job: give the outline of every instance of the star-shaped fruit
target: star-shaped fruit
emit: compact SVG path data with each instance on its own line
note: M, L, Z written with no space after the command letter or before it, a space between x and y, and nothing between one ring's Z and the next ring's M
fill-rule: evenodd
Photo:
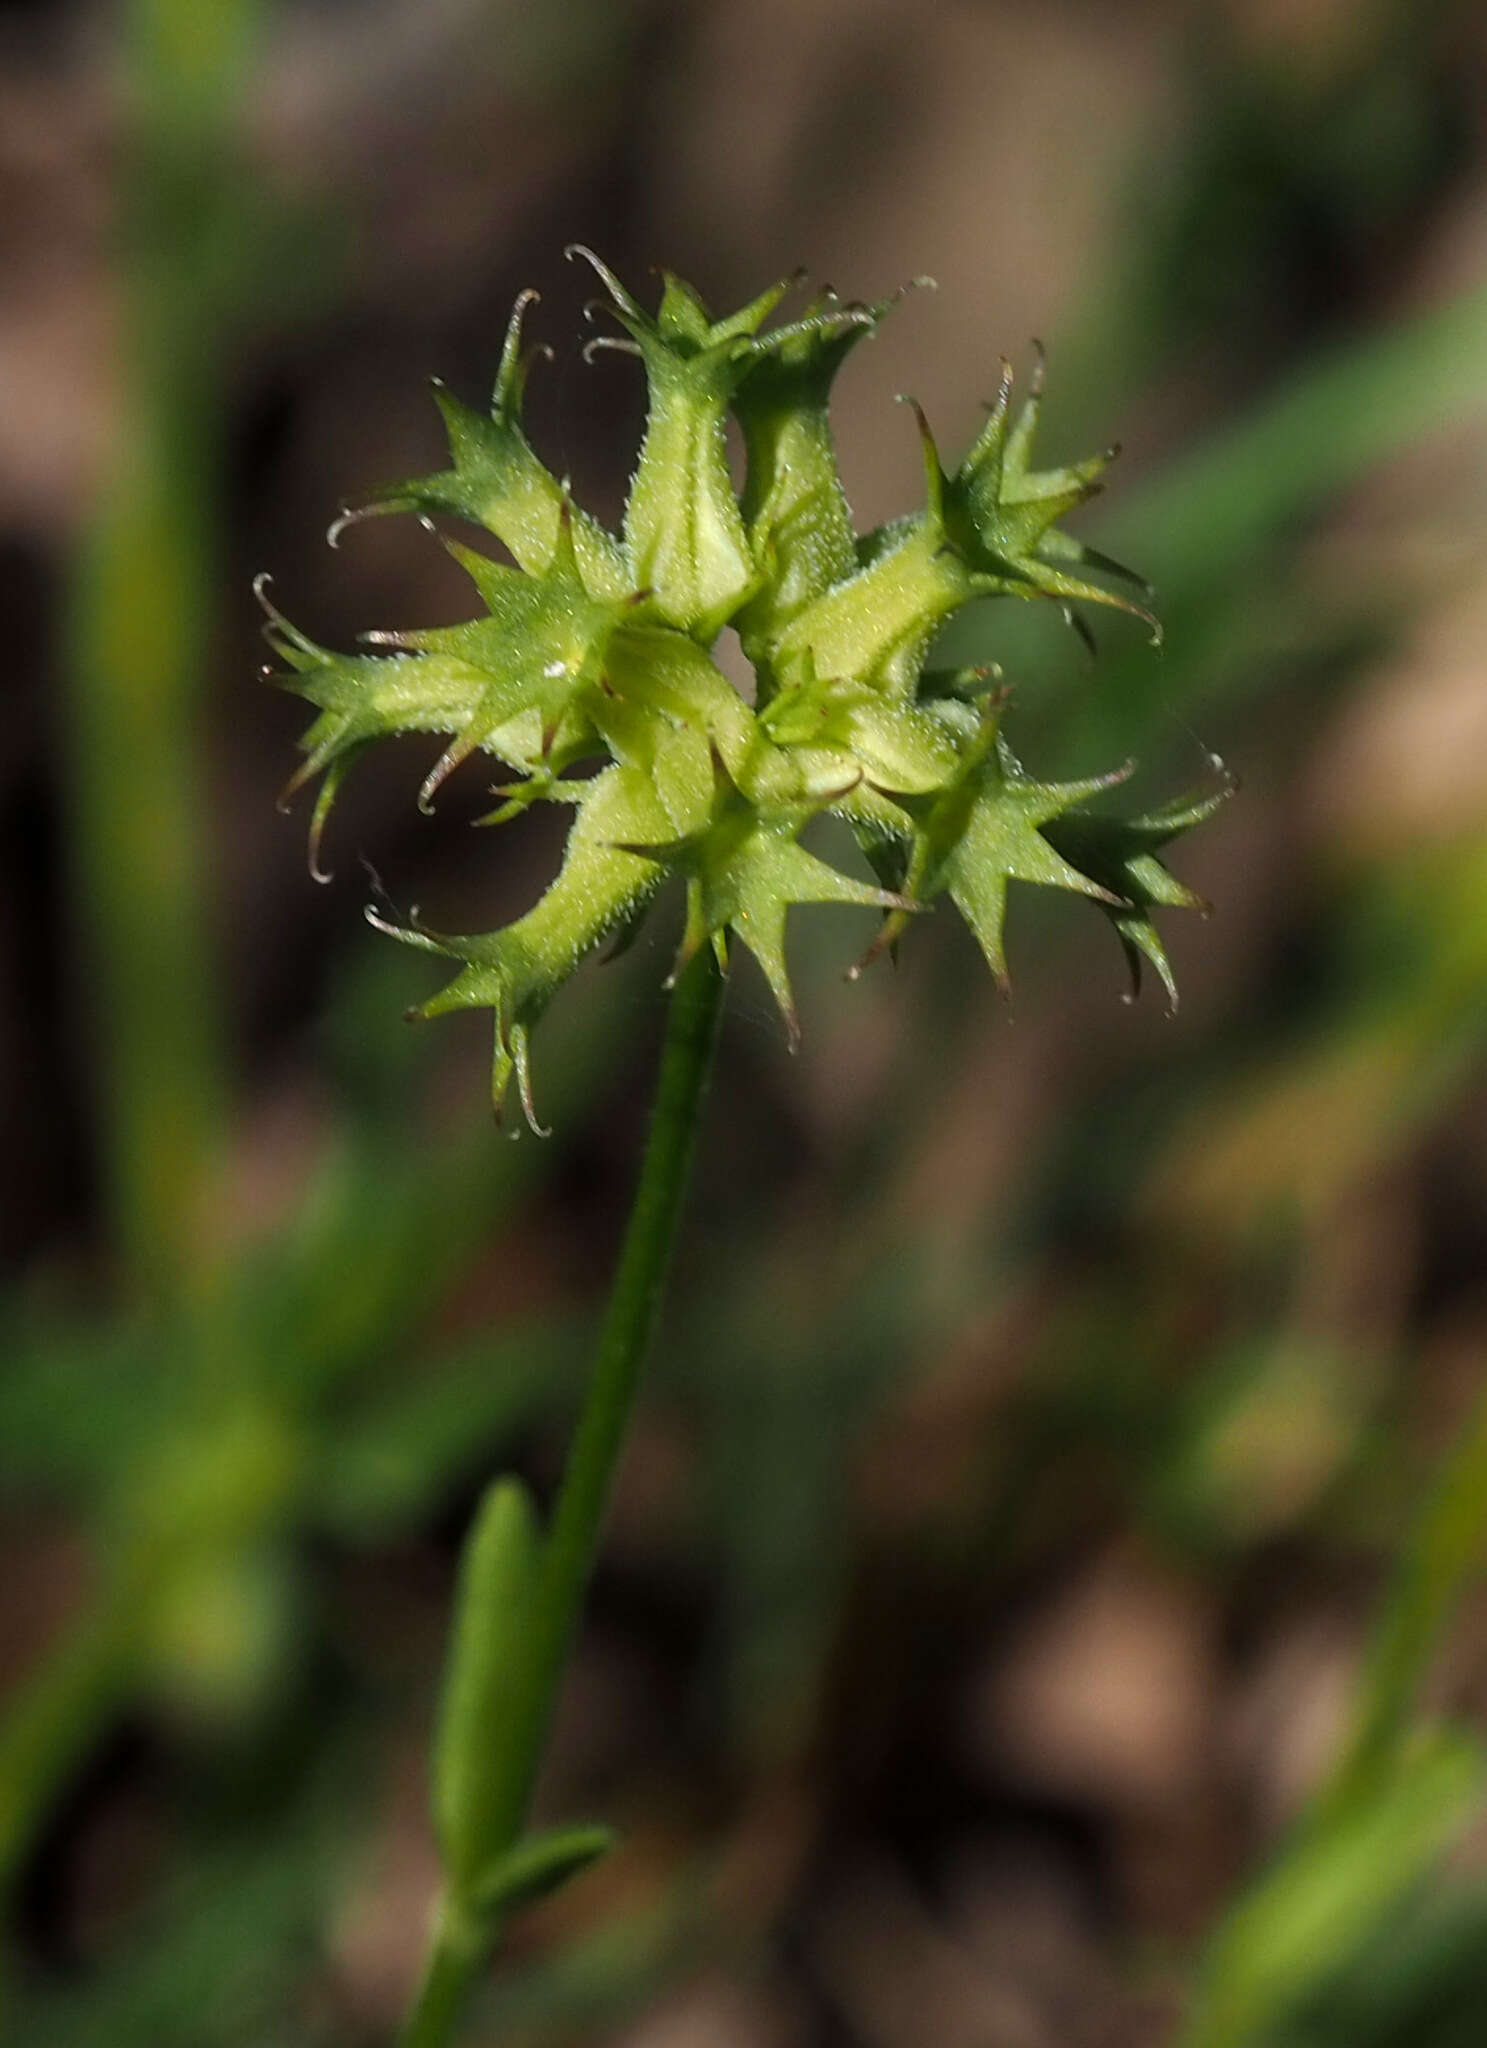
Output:
M714 754L714 796L706 823L699 829L662 843L631 843L625 848L686 879L686 911L683 935L671 975L671 982L704 944L711 942L726 965L727 933L732 932L758 960L784 1018L792 1049L799 1045L799 1026L785 959L785 920L791 905L817 903L854 904L908 913L916 907L900 895L846 876L799 845L798 836L815 806L761 804L736 783L720 755Z
M1113 900L1102 904L1118 933L1130 967L1133 994L1139 991L1143 956L1153 966L1166 991L1170 1010L1176 1011L1179 991L1163 942L1150 914L1154 907L1192 908L1207 914L1212 906L1174 877L1157 855L1170 841L1211 817L1234 792L1235 784L1228 779L1215 790L1195 792L1135 818L1117 818L1075 811L1050 821L1045 831L1050 843L1082 872L1101 884Z
M1001 704L988 705L977 740L964 759L955 782L927 803L909 801L905 807L919 814L906 868L904 895L916 902L948 894L971 928L1000 986L1008 986L1003 933L1008 887L1012 881L1062 888L1117 907L1125 900L1063 857L1044 828L1096 795L1127 778L1129 764L1101 776L1060 783L1039 782L1024 775L1000 732ZM901 914L888 919L872 952L895 941L904 927Z

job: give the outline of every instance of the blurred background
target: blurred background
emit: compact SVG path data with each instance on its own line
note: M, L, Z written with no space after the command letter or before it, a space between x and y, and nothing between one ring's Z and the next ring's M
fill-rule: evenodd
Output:
M791 1060L761 980L738 968L678 1276L541 1796L551 1817L614 1820L619 1852L517 1928L468 2025L470 2042L682 2048L1457 2048L1480 2039L1487 1971L1487 840L1487 24L1476 6L1357 0L944 0L298 0L0 5L0 593L8 665L1 751L0 1866L10 1915L0 2030L36 2048L370 2048L391 2038L417 1968L435 1875L423 1767L458 1543L483 1480L505 1465L551 1487L628 1195L664 1010L665 914L623 962L580 975L537 1040L547 1142L498 1138L486 1115L488 1019L401 1026L436 977L361 921L368 896L462 931L517 915L552 871L561 819L472 836L481 779L416 812L429 746L386 746L347 788L313 887L301 816L276 813L304 712L261 682L254 574L321 641L459 617L464 581L415 522L378 519L323 545L343 500L443 461L430 375L479 402L516 292L537 285L531 437L596 514L617 521L644 411L633 364L579 361L586 279L560 253L587 241L644 295L664 263L726 311L793 266L865 298L932 273L842 377L837 428L860 528L921 502L910 389L953 454L975 431L1001 355L1048 348L1047 459L1126 446L1082 531L1153 576L1168 642L1101 619L1094 667L1048 608L991 607L955 628L954 658L1001 661L1015 689L1007 730L1030 771L1061 778L1136 756L1153 799L1212 781L1216 751L1243 788L1174 858L1219 914L1169 921L1183 1006L1126 1005L1119 949L1082 904L1014 894L1009 1005L958 923L926 919L897 970L841 982L866 933L805 911L793 929L805 1048Z

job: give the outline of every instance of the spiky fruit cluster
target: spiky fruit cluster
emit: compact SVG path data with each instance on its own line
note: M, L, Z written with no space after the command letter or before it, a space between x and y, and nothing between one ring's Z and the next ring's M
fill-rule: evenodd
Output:
M796 1038L784 940L790 905L833 901L882 911L877 953L942 894L954 901L1001 981L1006 887L1014 879L1077 891L1110 915L1137 974L1142 956L1174 987L1151 906L1196 903L1156 857L1165 842L1207 814L1225 792L1124 822L1084 808L1128 771L1062 784L1027 778L1001 735L1004 695L992 673L927 668L936 631L967 602L995 594L1055 602L1114 605L1156 626L1149 613L1087 573L1137 580L1063 531L1060 520L1094 494L1111 453L1053 471L1030 467L1042 371L1015 415L1008 365L979 437L951 474L916 406L927 478L925 508L858 538L839 478L828 413L830 385L850 350L877 327L895 301L847 305L825 292L793 323L765 327L793 280L776 284L731 318L713 321L693 288L669 274L652 316L588 250L577 250L595 268L621 335L590 342L639 356L649 385L647 426L619 537L583 513L533 451L522 428L525 293L511 315L490 414L482 418L439 389L453 466L402 486L357 511L451 515L496 537L511 564L447 540L482 603L480 616L454 628L367 634L383 652L346 656L321 648L269 606L268 639L288 671L279 679L319 708L287 794L321 778L311 831L312 867L328 811L353 756L381 734L430 733L447 741L418 795L426 808L449 773L478 751L515 770L485 822L500 823L538 801L573 807L562 870L531 912L493 933L459 938L386 925L399 938L460 962L459 973L422 1013L490 1006L497 1022L493 1089L498 1112L514 1076L533 1125L528 1036L560 983L607 937L628 935L670 877L684 882L687 907L678 967L706 943L724 960L730 932L755 955ZM801 830L821 811L847 820L877 881L850 878L800 845ZM731 623L757 676L752 708L725 677L708 650ZM742 429L748 471L741 497L731 482L724 432L730 411Z

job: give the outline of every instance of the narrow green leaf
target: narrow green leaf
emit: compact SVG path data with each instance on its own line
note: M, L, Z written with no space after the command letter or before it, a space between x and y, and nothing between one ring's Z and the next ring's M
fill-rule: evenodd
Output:
M533 1902L557 1890L609 1852L618 1838L613 1830L601 1825L578 1825L551 1830L526 1839L495 1859L476 1879L470 1889L471 1904L483 1912L507 1911Z
M1432 1487L1399 1560L1365 1671L1354 1729L1328 1794L1328 1812L1339 1811L1363 1795L1402 1740L1419 1690L1457 1604L1483 1568L1487 1542L1487 1399L1484 1395Z
M510 1476L497 1481L485 1492L461 1561L451 1644L433 1759L433 1817L442 1857L453 1886L464 1891L489 1861L503 1765L505 1723L520 1682L521 1646L534 1581L537 1541L535 1518L526 1488Z

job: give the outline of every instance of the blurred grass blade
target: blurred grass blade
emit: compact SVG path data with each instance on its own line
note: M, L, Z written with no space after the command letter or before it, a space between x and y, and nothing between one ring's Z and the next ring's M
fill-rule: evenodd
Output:
M198 718L216 576L217 474L222 426L217 367L222 324L242 289L240 239L232 233L236 123L257 0L137 0L125 11L125 55L133 89L124 204L124 373L112 467L74 570L69 638L74 863L94 972L95 1052L103 1072L106 1165L116 1237L134 1282L158 1297L200 1280L227 1086L219 994L209 943Z
M99 1730L127 1696L137 1675L144 1626L137 1602L123 1595L100 1602L76 1620L8 1699L0 1736L0 1903L13 1888L37 1830L63 1786L96 1740Z
M216 1827L217 1840L208 1848L188 1848L175 1861L169 1876L115 1933L104 1973L83 1972L63 1984L18 1986L4 2038L34 2048L267 2048L326 2048L326 2024L304 1992L304 1975L325 1937L326 1918L346 1856L345 1843L358 1832L357 1788L347 1782L344 1747L340 1764L319 1768L286 1804L275 1801L248 1837ZM334 1732L346 1744L343 1724Z
M412 1528L461 1481L488 1471L502 1444L537 1418L568 1409L582 1353L577 1333L532 1321L417 1368L405 1367L397 1382L366 1391L328 1434L312 1482L310 1510L341 1538L357 1542L385 1541Z
M1435 1739L1401 1762L1368 1802L1357 1805L1326 1827L1303 1830L1271 1870L1225 1920L1208 1950L1195 2018L1181 2037L1182 2048L1237 2048L1266 2039L1268 2031L1354 1957L1480 1813L1487 1770L1480 1745L1454 1735Z
M1487 293L1476 291L1406 320L1380 334L1344 343L1310 363L1242 421L1169 469L1158 481L1133 495L1105 527L1117 552L1128 551L1150 568L1160 603L1185 600L1195 588L1231 581L1236 572L1334 493L1386 458L1487 409Z
M1466 1588L1487 1563L1487 1394L1486 1390L1434 1486L1399 1562L1364 1675L1355 1728L1322 1807L1325 1816L1339 1815L1365 1797L1404 1737L1418 1691L1446 1626Z

